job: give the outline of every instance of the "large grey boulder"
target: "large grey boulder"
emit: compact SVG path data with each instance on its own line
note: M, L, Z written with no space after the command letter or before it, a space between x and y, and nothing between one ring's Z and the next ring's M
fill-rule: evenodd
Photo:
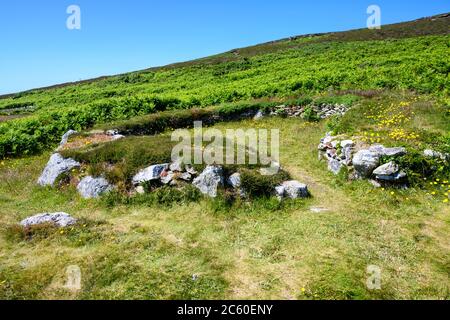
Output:
M50 158L47 164L37 182L40 186L53 186L58 177L62 174L68 172L74 168L80 167L80 163L74 160L69 158L65 159L58 153L54 153Z
M368 150L359 150L354 156L352 162L356 172L358 178L369 178L372 173L374 169L378 167L380 158L379 154Z
M204 194L214 198L217 196L217 191L218 187L224 185L223 168L219 166L207 166L204 170L198 177L193 180L193 185L197 188Z
M281 192L283 192L283 196L293 199L301 198L305 198L309 196L309 192L307 187L308 186L295 180L291 180L293 181L286 181L281 184L281 188L276 188L276 191L279 196Z
M81 180L77 187L78 192L83 198L88 199L93 198L97 198L103 194L112 190L112 187L106 179L101 177L97 178L93 178L92 176L87 176Z
M375 169L373 172L377 180L390 181L395 181L403 179L407 176L405 172L401 171L400 170L399 166L395 163L393 162L389 162Z
M55 225L59 227L66 227L74 224L78 221L73 218L68 214L63 212L59 212L55 213L44 213L35 215L27 218L21 221L20 224L24 227L29 227L46 223L50 223Z
M138 185L142 183L157 180L161 178L161 176L162 172L168 168L168 164L159 164L157 165L153 165L144 169L140 171L133 177L132 182L134 185Z

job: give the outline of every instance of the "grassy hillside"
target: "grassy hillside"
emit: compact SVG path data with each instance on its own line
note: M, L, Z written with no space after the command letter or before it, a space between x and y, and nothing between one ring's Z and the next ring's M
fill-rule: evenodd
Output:
M427 148L450 154L450 15L441 16L383 27L379 30L362 30L296 37L233 51L199 60L86 82L16 94L0 99L0 287L0 299L309 299L450 299L450 206L450 166L447 159L427 159L422 152ZM251 195L249 199L232 198L224 191L215 199L204 198L191 188L179 189L164 187L142 195L130 193L130 179L140 169L156 163L168 161L172 145L168 138L175 128L191 128L193 120L202 120L215 129L280 128L280 162L286 175L307 184L311 195L308 199L280 201L269 194ZM367 144L405 147L409 153L399 159L410 180L410 188L376 188L366 180L349 181L347 171L334 176L318 158L317 144L328 130ZM69 128L81 131L71 142L79 146L61 152L80 161L86 173L96 176L107 170L105 177L117 186L117 191L96 200L85 200L80 197L72 180L59 182L60 188L39 188L36 182L56 144ZM65 211L80 220L77 225L59 229L46 225L30 230L18 227L19 220L38 213ZM293 118L276 116L255 120L238 118L243 112L267 110L279 105L306 107L310 116ZM318 120L311 107L341 103L351 109L344 115ZM90 131L116 128L128 137L114 142L90 142ZM76 292L65 289L66 267L78 265L82 273L82 289ZM381 290L370 290L366 284L370 264L382 269ZM256 190L272 187L273 181L249 180Z

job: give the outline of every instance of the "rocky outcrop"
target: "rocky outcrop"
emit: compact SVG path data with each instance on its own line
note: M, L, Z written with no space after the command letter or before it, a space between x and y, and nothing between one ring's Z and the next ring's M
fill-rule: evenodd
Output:
M21 221L20 225L26 228L37 225L46 224L48 223L53 224L58 227L65 227L76 224L77 220L73 218L68 214L63 212L59 212L55 213L44 213L35 215L27 218Z
M200 192L213 198L217 196L217 191L219 187L224 185L224 180L223 171L222 167L218 166L208 166L198 177L193 180L193 185L200 190Z
M87 176L81 180L77 187L78 192L82 197L86 199L97 198L103 194L112 190L113 188L106 179L101 177L97 178L93 178L92 176Z
M72 159L65 159L58 153L54 153L51 157L43 171L37 182L41 186L53 186L56 181L60 175L70 172L74 168L80 167L80 163Z
M328 169L336 175L345 167L350 174L350 178L357 179L371 179L370 182L376 187L388 184L392 185L396 183L401 183L404 187L407 174L393 161L380 166L381 160L387 157L391 158L395 158L403 156L407 154L407 150L402 147L395 147L387 148L380 144L376 144L369 146L356 143L352 140L337 136L333 136L328 132L320 142L318 146L320 160L326 159L328 163Z

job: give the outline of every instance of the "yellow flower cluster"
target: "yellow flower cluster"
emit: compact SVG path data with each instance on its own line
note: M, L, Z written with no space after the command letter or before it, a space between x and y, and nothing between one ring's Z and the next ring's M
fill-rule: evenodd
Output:
M388 138L398 141L415 140L420 136L416 133L407 131L407 130L400 127L410 121L415 114L410 109L410 102L403 101L397 104L391 104L387 107L379 106L376 113L371 115L366 114L366 118L374 121L375 127L376 127L375 131L380 132L386 132ZM363 141L372 143L377 142L381 142L383 138L381 137L379 133L369 133L364 135Z
M434 180L429 182L432 191L428 192L427 195L432 195L430 196L436 197L442 195L444 197L442 201L444 203L449 203L450 195L450 182L447 180L442 180L438 178Z
M409 132L404 129L400 128L396 128L391 131L388 134L391 139L399 141L400 140L413 140L418 138L420 136L419 135L412 132Z

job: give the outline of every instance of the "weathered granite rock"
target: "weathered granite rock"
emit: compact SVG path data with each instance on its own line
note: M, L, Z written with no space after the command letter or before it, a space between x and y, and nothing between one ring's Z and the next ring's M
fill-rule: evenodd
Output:
M275 193L278 199L281 200L284 198L285 192L285 187L281 185L280 186L276 186L275 189Z
M112 141L114 141L125 138L125 136L120 134L117 134L112 136Z
M264 116L264 114L260 109L256 114L253 119L256 120L262 119Z
M24 227L29 227L46 223L50 223L55 225L59 227L66 227L74 224L78 221L67 213L61 212L55 213L44 213L32 216L25 219L19 223Z
M273 161L269 167L264 167L259 169L260 174L264 176L270 176L275 175L281 170L281 166L279 162Z
M227 182L231 187L236 188L234 189L240 188L241 184L241 177L240 173L235 173L228 177Z
M103 194L112 190L112 187L106 179L101 177L97 178L93 178L92 176L87 176L81 180L77 187L78 192L83 198L88 199L93 198L97 198Z
M186 172L192 175L196 175L199 173L190 165L185 165L185 168Z
M161 175L161 182L166 185L170 184L173 180L175 176L175 173L171 171L164 171Z
M292 199L303 198L305 198L309 196L307 185L304 184L294 180L290 181L286 181L281 184L281 185L284 189L284 195Z
M354 143L352 140L342 140L340 144L343 149L346 148L350 147L354 147L355 144Z
M204 170L198 177L194 179L193 184L196 187L204 194L214 198L217 196L217 188L224 185L223 168L219 166L207 166Z
M153 165L140 171L133 177L132 182L135 186L136 185L146 182L157 180L161 178L161 176L162 172L168 168L168 164L160 164L156 165Z
M187 181L191 181L192 180L192 176L189 172L185 172L181 174L180 174L178 178L181 180Z
M389 162L375 169L373 172L377 180L388 181L396 181L404 179L407 176L405 172L400 171L400 169L398 165L393 162Z
M74 130L70 130L68 131L63 135L58 149L64 146L68 141L68 140L70 137L71 136L78 133L78 132Z
M145 194L145 190L143 186L137 186L135 189L136 193L141 194Z
M369 178L373 171L379 164L380 156L376 153L372 152L368 150L359 150L354 156L352 161L358 178Z
M396 174L399 170L399 166L395 163L391 161L391 162L385 164L376 168L373 172L374 175L391 175Z
M74 168L80 167L80 163L72 159L65 159L58 153L56 153L51 156L49 161L43 171L37 182L40 186L53 186L58 177L62 174L68 172Z

